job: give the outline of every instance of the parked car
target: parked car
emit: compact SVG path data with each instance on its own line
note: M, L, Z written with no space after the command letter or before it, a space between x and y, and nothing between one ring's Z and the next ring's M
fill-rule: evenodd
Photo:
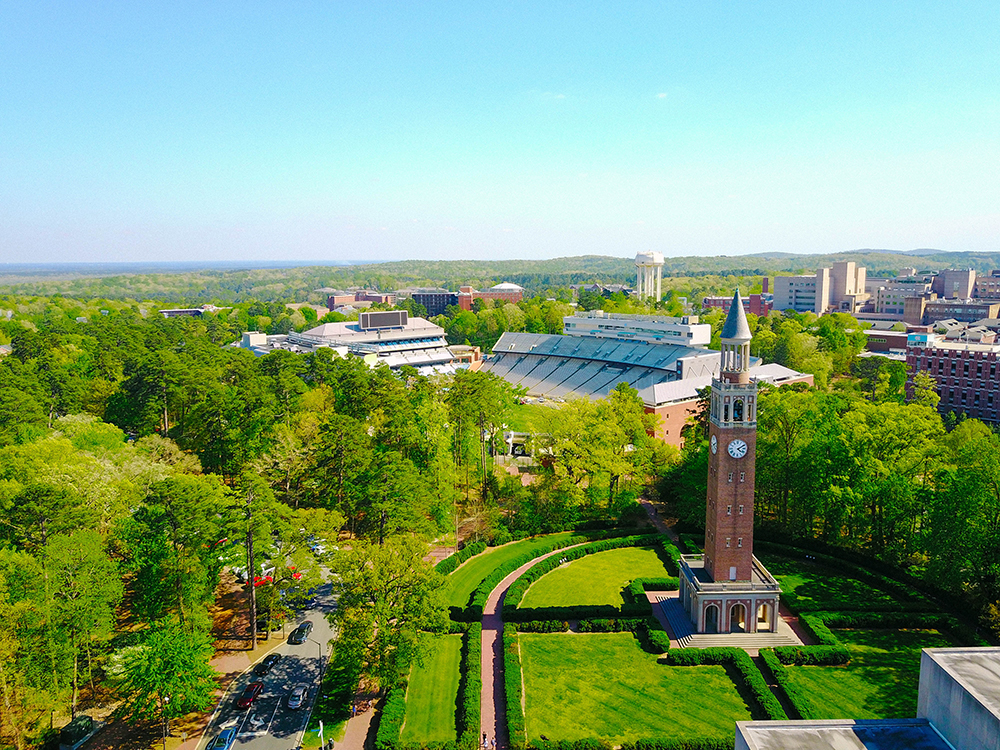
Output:
M280 655L276 654L269 654L255 667L254 672L259 676L263 676L268 674L276 663L280 660Z
M234 728L224 730L219 734L208 748L208 750L229 750L233 747L238 731Z
M289 693L287 699L287 707L290 709L296 710L300 708L305 704L308 694L308 684L297 684Z
M311 632L313 625L311 621L305 621L293 630L289 638L289 643L295 645L301 645L307 640Z
M251 682L244 690L237 702L237 706L242 709L249 708L262 691L264 685L260 682Z

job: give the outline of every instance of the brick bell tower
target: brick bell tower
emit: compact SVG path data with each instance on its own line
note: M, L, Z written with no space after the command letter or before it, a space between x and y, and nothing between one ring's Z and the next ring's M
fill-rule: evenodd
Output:
M750 342L752 338L740 295L737 289L721 334L721 356L719 377L713 379L710 406L709 435L710 446L706 518L705 569L714 581L751 581L753 566L753 525L754 473L756 449L756 424L757 384L750 379Z
M751 378L750 332L740 295L737 289L722 330L719 377L712 379L709 420L709 460L704 554L681 555L679 600L691 622L695 634L776 632L780 591L777 581L753 555L753 533L756 442L757 385Z

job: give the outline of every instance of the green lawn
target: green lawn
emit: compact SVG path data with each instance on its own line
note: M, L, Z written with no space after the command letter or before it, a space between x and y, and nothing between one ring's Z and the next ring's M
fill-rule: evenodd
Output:
M722 666L672 667L657 663L657 656L645 653L630 633L586 634L519 634L525 690L527 740L545 736L553 741L597 737L615 744L651 737L688 738L710 736L733 736L735 721L750 720L750 712Z
M922 648L950 647L956 644L936 630L838 630L835 635L850 649L852 656L850 664L841 666L787 666L790 679L804 694L817 718L831 719L840 718L870 719L891 718L910 718L916 715L920 654Z
M445 587L445 599L448 606L464 608L468 605L471 595L476 588L494 569L525 553L546 547L558 541L567 539L572 536L572 532L561 533L529 538L513 543L490 549L468 560L448 576Z
M521 607L588 606L609 605L619 609L623 604L621 590L637 577L663 577L669 575L654 547L631 547L605 551L585 556L553 570L543 576L530 587L521 603Z
M456 738L455 714L460 674L460 661L462 638L460 634L436 636L425 635L423 643L425 647L423 662L412 666L407 689L405 719L401 734L401 742L420 743L424 746L432 742L454 742Z
M782 594L792 607L800 611L839 610L862 610L867 603L891 603L896 600L889 593L873 587L870 583L858 580L838 571L807 561L775 556L763 556L764 564L780 583Z

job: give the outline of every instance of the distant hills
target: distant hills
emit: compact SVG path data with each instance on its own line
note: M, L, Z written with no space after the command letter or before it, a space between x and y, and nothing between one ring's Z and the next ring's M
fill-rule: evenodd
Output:
M500 281L516 282L533 294L581 283L629 283L635 280L633 258L587 255L538 260L462 260L440 261L415 260L345 265L312 263L297 266L287 261L238 263L230 262L99 264L0 264L0 293L49 295L57 293L72 297L89 298L169 300L189 304L212 302L236 302L252 298L270 301L307 299L317 288L359 286L389 290L408 287L441 286L454 290L465 283L482 289ZM763 252L750 255L665 257L664 276L756 277L784 273L809 273L838 261L853 260L866 267L870 276L894 275L903 267L914 266L919 273L950 268L973 268L982 274L1000 268L1000 253L949 252L933 249L898 250L862 249L831 254L795 254L783 252Z

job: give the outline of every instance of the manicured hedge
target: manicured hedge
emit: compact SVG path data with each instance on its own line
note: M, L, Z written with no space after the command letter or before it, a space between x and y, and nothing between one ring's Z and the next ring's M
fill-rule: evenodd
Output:
M656 628L650 627L648 631L648 636L650 648L654 653L667 653L670 649L670 636L661 628L658 622Z
M574 536L534 551L525 553L497 568L482 581L473 593L470 606L465 610L464 619L469 621L478 620L482 618L484 608L490 594L502 580L528 562L551 552L566 547L586 543L591 538L582 536Z
M536 739L531 741L528 745L529 750L611 750L611 744L603 740L591 738L573 740L553 741Z
M400 734L405 715L406 699L406 684L402 683L390 690L383 705L379 718L379 723L375 741L376 750L396 750L399 744Z
M521 664L516 627L510 624L505 624L503 631L504 675L504 685L506 701L506 715L509 743L514 750L524 750L526 742L525 719L522 706L522 679Z
M554 620L536 620L538 621L521 622L516 624L518 632L543 633L565 632L570 629L568 621Z
M782 664L793 665L841 665L849 663L851 658L850 650L843 646L779 646L774 649L776 655Z
M504 599L503 616L505 621L537 619L579 619L587 617L615 615L617 611L609 607L551 607L520 610L519 614L518 606L531 584L544 575L570 560L575 560L594 553L627 547L646 546L662 541L662 535L654 533L606 539L574 547L562 555L553 555L525 571L511 586ZM621 614L645 616L649 610L649 605L644 596L642 603L634 602L623 607Z
M435 570L444 575L448 575L468 559L483 552L487 549L487 544L482 541L478 541L464 547L454 554L442 560L436 564Z
M836 612L813 612L800 615L800 621L821 646L841 646L840 641L830 628L856 629L865 628L876 628L899 629L913 628L936 629L946 633L962 643L979 646L988 646L987 642L954 616L939 612L925 613L901 612L869 612L840 611Z
M505 607L503 613L503 621L508 622L528 622L538 620L572 620L595 619L642 618L651 614L651 606L647 600L643 599L640 603L626 602L620 609L610 605L574 606L561 606L526 608L518 608L509 610Z
M646 739L624 743L620 746L620 750L732 750L734 743L734 736L731 735L727 738L666 739Z
M474 623L469 625L463 640L461 670L456 717L456 726L458 738L458 745L461 750L474 750L479 746L480 738L482 678L481 666L482 660L482 623Z
M718 664L731 666L739 673L743 686L755 702L762 713L770 720L786 720L788 717L749 655L742 649L729 647L700 649L694 648L673 649L667 652L666 660L668 664L679 666L692 666L710 664Z
M632 581L627 588L628 593L636 602L645 599L645 592L650 591L671 591L678 590L679 586L679 578L675 576L670 577L652 578L638 578Z
M790 679L786 668L773 649L767 648L759 650L760 655L771 671L779 688L783 690L788 700L799 714L799 718L810 720L818 718L813 712L809 702L794 682Z
M631 619L619 618L617 619L603 619L581 620L578 625L577 632L631 632L635 633L644 631L649 627L646 618L633 618Z

